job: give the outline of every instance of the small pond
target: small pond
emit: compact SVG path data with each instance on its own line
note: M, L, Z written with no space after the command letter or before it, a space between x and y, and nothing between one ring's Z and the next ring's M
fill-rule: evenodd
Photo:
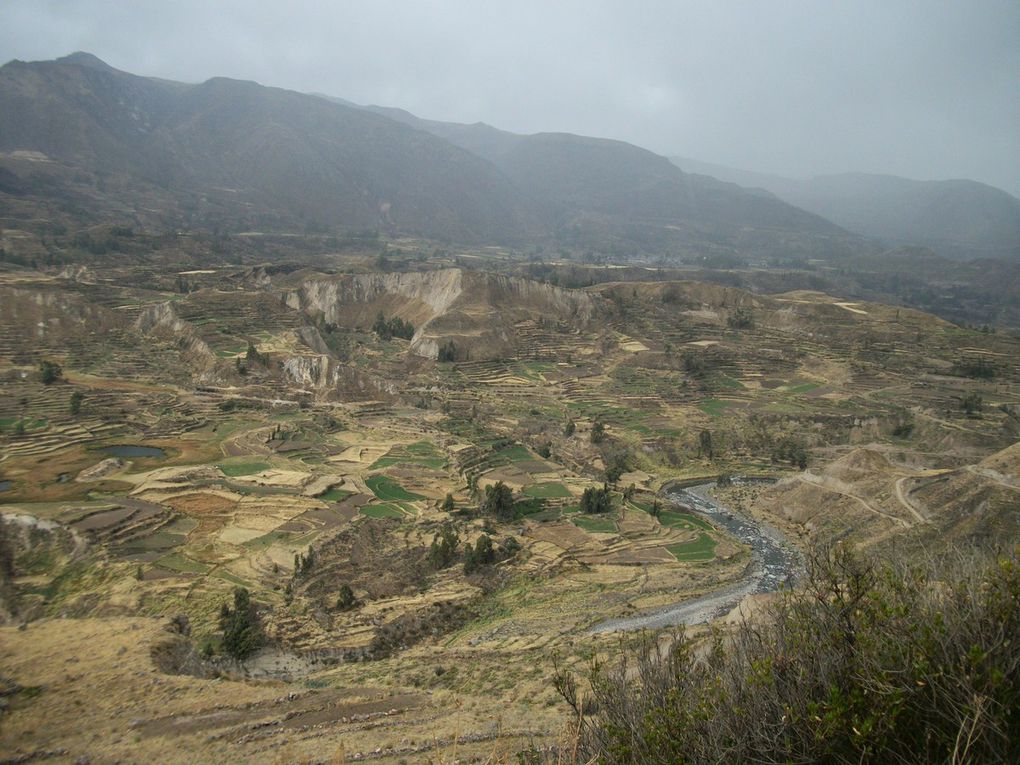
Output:
M11 480L0 480L0 492L5 492L11 490L13 484Z
M155 447L136 445L113 445L101 448L104 453L117 457L126 458L150 458L161 459L166 457L166 452L162 449Z

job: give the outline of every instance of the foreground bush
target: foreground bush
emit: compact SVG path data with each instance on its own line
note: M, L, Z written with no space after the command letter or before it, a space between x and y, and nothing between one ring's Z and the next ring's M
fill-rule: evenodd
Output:
M995 560L961 556L937 566L876 566L838 547L813 556L804 588L782 595L763 620L744 624L733 634L698 652L681 632L665 651L651 639L618 666L593 665L586 693L565 673L557 675L557 688L578 715L577 760L616 763L830 763L1020 763L1020 565L1016 554Z

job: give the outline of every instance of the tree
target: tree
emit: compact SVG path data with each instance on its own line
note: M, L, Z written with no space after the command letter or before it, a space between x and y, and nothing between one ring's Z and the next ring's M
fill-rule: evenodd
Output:
M400 318L396 317L387 320L381 310L377 315L375 322L373 324L372 329L383 341L389 341L394 337L398 337L409 340L414 336L414 326Z
M699 432L699 455L707 457L710 460L714 458L713 439L712 434L709 430L705 429Z
M264 366L267 360L266 356L260 352L252 341L249 340L245 356L246 365L250 368L257 364Z
M692 377L697 378L704 377L707 373L708 369L708 365L703 357L690 350L683 355L682 362L684 370Z
M220 611L220 627L223 634L223 647L227 654L241 662L264 644L265 638L260 618L247 588L239 587L234 589L233 598L234 606L232 610L225 602Z
M314 566L315 558L313 549L309 548L307 554L295 553L294 562L294 575L295 577L308 575Z
M754 320L752 312L748 309L738 307L729 315L727 321L729 328L734 329L749 329L754 327Z
M563 434L567 438L571 437L575 433L576 427L574 420L568 419L564 427Z
M442 362L451 362L456 361L457 355L457 351L455 343L451 340L448 340L441 345L438 350L437 361Z
M84 399L84 394L80 391L74 391L70 397L69 406L69 411L72 416L75 416L79 414L81 409L82 403Z
M983 407L983 398L975 392L972 392L962 399L961 403L961 407L967 416L973 416L979 412L980 412Z
M438 570L446 568L451 565L456 557L460 541L458 534L449 523L445 523L440 531L432 541L428 555L428 560L431 566Z
M347 584L343 584L339 589L336 608L341 611L347 611L352 609L357 605L357 601L351 587Z
M481 567L493 563L495 559L495 553L491 539L488 535L482 534L476 541L476 543L473 548L468 542L465 546L465 557L464 570L465 574L469 574Z
M590 514L601 514L608 513L612 509L609 489L607 485L603 485L601 489L590 487L586 488L582 496L580 504L580 512Z
M491 484L485 487L485 497L480 509L482 514L492 516L503 522L509 522L515 518L515 510L512 492L501 480L495 484Z
M615 484L623 474L630 469L631 458L629 453L624 447L610 450L603 454L603 458L605 465L605 478L608 483Z
M42 360L39 365L40 373L40 378L43 384L48 385L58 381L62 378L62 369L60 365L54 362L47 360Z
M606 436L604 423L600 420L595 420L592 426L590 437L591 443L596 444L600 443L604 440Z
M455 504L454 499L451 493L447 493L442 504L442 510L446 512L452 512L455 508Z

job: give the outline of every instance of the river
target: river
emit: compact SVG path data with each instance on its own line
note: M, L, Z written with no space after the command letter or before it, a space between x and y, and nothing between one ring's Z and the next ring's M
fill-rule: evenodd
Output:
M746 596L777 591L783 584L788 582L802 570L803 562L801 556L778 529L728 508L711 497L710 492L715 486L714 481L680 489L669 490L663 495L671 502L690 508L716 526L724 529L740 542L751 547L752 559L743 578L704 595L688 599L634 616L604 621L591 628L589 633L601 633L661 628L684 625L688 626L705 623L728 613ZM736 484L744 479L734 478Z

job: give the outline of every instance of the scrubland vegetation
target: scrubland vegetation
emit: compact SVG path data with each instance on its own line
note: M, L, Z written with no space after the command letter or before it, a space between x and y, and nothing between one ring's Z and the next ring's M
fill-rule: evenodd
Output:
M916 564L877 562L840 545L814 552L803 584L731 631L716 632L708 644L700 644L681 632L660 639L651 634L617 660L594 659L583 682L564 670L556 676L557 689L574 712L578 738L570 761L618 763L787 763L792 762L873 763L1011 763L1020 758L1020 563L1016 552L996 556L970 550Z

